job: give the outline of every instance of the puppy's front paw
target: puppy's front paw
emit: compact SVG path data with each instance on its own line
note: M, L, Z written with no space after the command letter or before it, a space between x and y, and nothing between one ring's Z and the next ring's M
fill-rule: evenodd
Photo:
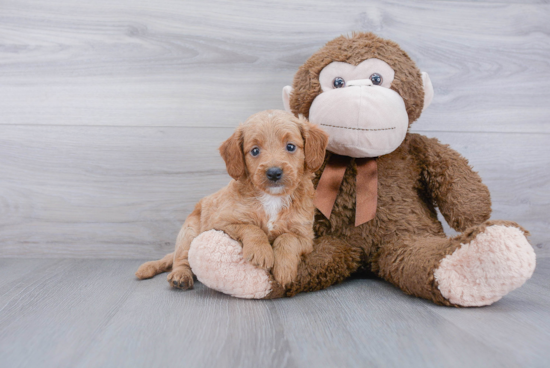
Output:
M190 269L183 267L175 269L169 274L168 273L167 279L171 286L177 288L186 290L188 289L192 289L194 284L193 275Z
M299 260L297 257L290 256L286 256L280 252L275 252L275 261L274 266L272 272L273 276L278 283L284 287L285 287L296 279Z
M265 269L271 269L274 264L274 255L271 247L268 242L267 244L255 245L257 244L243 244L243 256L245 261L257 267Z

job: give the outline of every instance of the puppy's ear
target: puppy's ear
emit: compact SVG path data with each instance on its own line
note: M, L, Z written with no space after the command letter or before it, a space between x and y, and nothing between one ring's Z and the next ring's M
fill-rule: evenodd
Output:
M302 130L302 135L305 142L305 161L306 165L310 170L315 171L319 169L324 162L325 152L328 142L328 134L318 127L308 121L301 115L299 118L301 122Z
M228 173L233 179L237 180L245 174L245 164L244 157L242 149L242 132L240 128L234 132L230 138L223 142L219 149L221 156L226 164L226 168Z

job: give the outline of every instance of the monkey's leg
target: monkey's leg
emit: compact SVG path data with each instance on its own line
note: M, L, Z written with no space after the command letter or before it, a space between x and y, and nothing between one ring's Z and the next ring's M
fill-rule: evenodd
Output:
M172 267L173 259L173 253L169 253L160 260L145 262L140 266L135 274L139 279L146 279L151 278L158 274L169 271Z
M213 289L239 298L266 299L278 298L287 295L291 296L303 291L309 291L320 290L345 279L359 267L362 250L352 247L345 242L334 237L325 236L315 240L313 252L304 257L298 268L298 274L296 280L287 288L288 293L277 283L270 273L263 269L256 267L245 261L241 244L221 231L211 230L201 234L193 241L189 254L189 259L193 272L201 283Z
M255 299L261 299L269 295L273 297L281 297L284 293L284 289L276 283L270 273L264 268L257 267L245 260L242 244L222 231L216 230L210 230L202 233L192 242L189 252L189 262L193 272L201 283L212 289L238 298Z
M178 235L176 242L175 250L173 258L172 272L169 273L167 277L168 282L174 287L184 289L189 289L193 288L193 274L190 267L188 259L188 254L191 243L200 233L200 208L198 204L195 209L188 217L182 227Z
M321 290L344 280L357 270L361 264L361 259L362 249L355 247L340 239L332 236L324 236L314 240L313 251L304 257L298 267L298 273L296 279L287 289L287 296L293 296L300 292Z
M527 240L523 229L515 223L488 221L480 225L473 226L460 235L450 238L432 236L399 238L395 242L383 245L373 260L373 270L385 279L402 289L405 293L431 300L437 304L452 306L480 306L489 305L523 284L533 273L535 266L535 254Z

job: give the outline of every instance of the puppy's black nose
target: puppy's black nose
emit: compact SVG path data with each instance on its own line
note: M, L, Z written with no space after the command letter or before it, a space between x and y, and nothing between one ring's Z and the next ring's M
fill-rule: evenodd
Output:
M277 181L281 178L283 174L283 170L281 168L277 167L272 167L267 170L266 173L267 178L271 181Z

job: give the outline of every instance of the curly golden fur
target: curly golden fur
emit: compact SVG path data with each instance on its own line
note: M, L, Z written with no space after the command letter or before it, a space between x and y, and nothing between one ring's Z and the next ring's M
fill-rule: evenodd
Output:
M328 137L324 132L304 119L283 111L269 110L254 115L238 127L234 134L221 145L220 153L226 164L227 170L233 180L225 188L199 201L183 225L176 242L175 252L158 261L147 262L138 269L136 276L142 280L173 268L167 278L171 285L178 288L187 289L193 287L193 275L188 260L188 252L192 241L202 232L214 229L223 231L242 243L244 259L256 266L272 271L275 280L281 285L286 286L295 279L301 257L311 252L313 244L314 190L312 181L313 173L322 165ZM270 179L268 169L279 168L281 176L277 180Z

